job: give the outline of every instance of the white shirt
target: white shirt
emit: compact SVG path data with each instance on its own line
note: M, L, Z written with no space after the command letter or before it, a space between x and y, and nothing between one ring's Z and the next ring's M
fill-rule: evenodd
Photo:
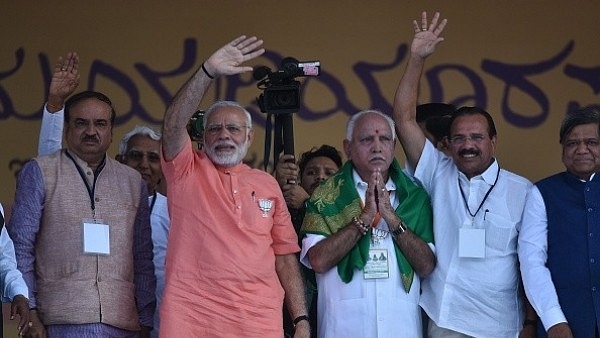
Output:
M476 337L517 337L522 325L524 312L522 298L518 291L520 279L517 255L517 239L527 191L532 184L526 179L504 170L499 170L499 165L495 160L485 172L468 180L464 174L460 173L453 160L437 150L427 140L414 175L430 195L434 214L434 235L437 263L431 275L424 279L422 285L421 306L438 326ZM459 231L461 227L485 228L485 258L462 258L458 257ZM497 183L477 213L478 208L498 176ZM465 205L466 198L470 212L476 216L471 217ZM464 191L464 200L458 182Z
M42 121L38 144L38 155L41 156L50 154L62 148L62 138L64 122L64 108L54 113L50 113L47 109L46 105L44 103Z
M2 228L0 234L0 288L2 291L2 302L11 302L15 296L22 295L29 299L28 289L20 271L17 268L14 247L13 243L7 232L5 224L2 224ZM0 212L4 218L4 209L0 203Z
M566 318L561 309L549 269L546 267L547 255L547 216L545 204L542 196L539 190L536 186L532 186L527 197L523 218L523 227L519 237L519 256L522 257L521 262L521 272L528 298L539 316L546 330L558 323L563 322L567 322Z
M159 310L163 292L165 285L165 261L169 230L170 226L170 222L167 204L167 197L157 192L155 200L153 196L148 197L151 208L151 222L152 236L155 272L157 282L156 289L156 297L157 303L154 318L154 326L150 337L157 338L159 331Z
M318 338L338 337L351 338L365 338L414 337L421 336L422 331L419 305L419 278L415 273L409 294L405 292L398 267L392 238L389 234L386 238L381 240L378 246L371 244L371 249L388 249L389 278L381 279L364 279L362 271L356 270L350 283L345 283L341 280L337 270L337 266L322 274L316 273L318 292ZM308 250L327 237L319 235L309 234L303 240L300 258L303 264L311 268L307 255ZM363 203L368 184L360 179L355 170L353 174L357 191ZM395 197L395 184L389 179L385 186L390 193L390 200L395 208L399 203ZM387 224L381 218L378 227L387 230Z

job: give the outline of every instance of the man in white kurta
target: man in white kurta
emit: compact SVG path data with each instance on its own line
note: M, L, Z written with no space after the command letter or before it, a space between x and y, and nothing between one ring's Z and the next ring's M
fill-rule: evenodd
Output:
M395 135L391 119L380 112L364 111L353 116L349 121L344 148L349 161L333 176L316 189L307 205L307 211L301 231L304 235L301 262L316 272L318 291L318 337L372 338L403 337L417 337L421 335L421 319L419 306L420 276L425 276L434 268L435 260L432 249L431 208L427 194L404 174L394 156Z
M444 39L440 36L446 24L437 12L429 23L424 11L419 22L413 21L414 36L406 69L396 92L393 115L407 160L408 170L422 185L431 197L434 215L434 236L436 244L437 265L431 275L423 280L421 305L429 317L428 337L438 338L445 337L517 337L524 325L523 294L519 292L520 276L518 268L517 241L527 191L532 184L524 178L500 168L495 156L497 133L493 119L487 111L478 107L462 107L455 111L450 119L448 156L438 150L427 140L416 120L417 91L425 60L435 50L435 46Z

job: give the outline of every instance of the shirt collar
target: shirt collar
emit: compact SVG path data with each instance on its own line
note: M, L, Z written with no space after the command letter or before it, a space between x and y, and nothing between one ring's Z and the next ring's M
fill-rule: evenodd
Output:
M499 165L496 159L494 157L494 159L490 166L482 173L473 177L472 179L481 179L485 182L490 185L493 185L496 180L498 173ZM467 181L469 181L464 173L463 173L459 171L459 173L460 177Z
M588 181L578 178L581 182L588 182L593 180L595 176L595 173L593 173L592 175L591 173L589 180L586 180Z
M498 173L499 165L495 158L494 159L492 163L481 175L484 181L489 184L493 185L497 178Z
M364 191L365 193L368 186L368 183L362 180L362 179L358 173L354 168L353 171L353 179L355 183L355 187L358 191L363 193L363 198L364 196ZM386 182L385 186L386 190L390 191L394 191L396 190L396 186L390 176Z
M226 167L215 165L218 171L219 171L226 174L238 174L242 172L247 170L248 166L242 162L231 167Z

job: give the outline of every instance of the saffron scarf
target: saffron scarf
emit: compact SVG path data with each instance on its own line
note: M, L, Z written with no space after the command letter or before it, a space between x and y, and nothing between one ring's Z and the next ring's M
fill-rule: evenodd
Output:
M349 224L353 217L358 217L362 211L362 203L355 186L353 175L353 165L351 161L347 161L341 169L322 184L315 190L308 202L305 216L301 230L301 234L316 234L328 237ZM432 217L432 210L429 198L425 190L417 185L408 177L404 174L395 158L390 167L390 176L396 187L396 196L399 203L395 211L411 231L426 242L433 242ZM337 265L338 274L343 282L348 283L352 280L355 269L362 270L366 264L371 241L372 232L370 229ZM395 252L404 289L408 294L414 277L414 270L394 241Z

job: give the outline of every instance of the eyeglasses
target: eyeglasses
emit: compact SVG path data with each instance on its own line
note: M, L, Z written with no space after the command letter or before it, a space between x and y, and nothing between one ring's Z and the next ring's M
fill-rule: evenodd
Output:
M450 138L450 142L455 145L460 145L464 144L467 140L471 140L471 142L478 144L479 144L485 139L485 135L481 134L471 134L470 136L460 135L453 136Z
M590 139L576 140L566 140L564 143L564 147L570 149L574 149L579 147L579 145L583 143L587 148L593 147L597 147L600 145L600 141L598 139L592 138L588 138Z
M224 124L210 124L212 125L208 125L205 129L205 132L211 135L216 135L220 133L223 129L226 129L229 134L233 135L240 135L243 131L245 129L249 129L249 126L245 125L231 124L222 125Z
M160 156L158 153L150 151L145 153L141 151L135 150L130 150L125 155L127 160L129 160L137 162L141 162L145 156L147 158L148 162L153 163L159 163L160 161Z

